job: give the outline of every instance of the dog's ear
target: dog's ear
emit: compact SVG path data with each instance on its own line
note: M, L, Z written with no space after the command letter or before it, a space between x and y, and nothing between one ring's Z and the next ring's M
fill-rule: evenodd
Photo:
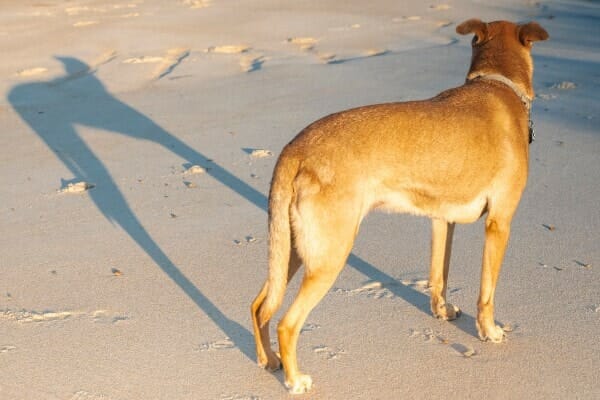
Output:
M522 44L526 46L530 46L536 41L540 41L548 39L549 37L548 33L536 22L530 22L520 26L518 31L519 39Z
M487 38L488 32L487 24L478 19L470 19L460 24L456 27L456 33L463 35L474 33L475 35L475 39L473 42L475 45L481 43Z

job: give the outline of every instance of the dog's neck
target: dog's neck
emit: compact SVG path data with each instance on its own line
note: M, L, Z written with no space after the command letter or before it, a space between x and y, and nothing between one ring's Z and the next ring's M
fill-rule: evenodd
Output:
M467 82L481 79L482 80L491 80L500 82L512 89L515 94L519 97L521 101L524 105L527 110L528 114L528 124L529 143L531 144L535 138L535 134L533 126L533 122L531 118L531 104L533 99L529 96L514 82L508 78L503 75L499 74L473 73L475 74L470 74L467 78Z
M477 72L479 73L470 74L467 78L468 82L481 79L486 80L492 80L500 82L511 88L514 92L520 99L529 112L531 105L533 99L529 96L514 82L508 78L503 75L494 73L487 74L489 73Z

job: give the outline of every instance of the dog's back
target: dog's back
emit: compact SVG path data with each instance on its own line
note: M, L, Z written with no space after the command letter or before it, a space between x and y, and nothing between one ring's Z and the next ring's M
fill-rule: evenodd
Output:
M406 212L459 222L471 222L480 217L488 197L494 195L489 190L491 181L512 179L515 194L522 192L527 177L528 134L528 119L521 103L510 90L501 84L476 81L444 92L429 100L366 106L330 115L306 127L283 151L281 156L297 159L298 170L290 173L302 176L308 174L313 177L312 184L319 185L319 190L336 192L336 187L354 191L353 197L360 205L362 215L375 208L399 212Z

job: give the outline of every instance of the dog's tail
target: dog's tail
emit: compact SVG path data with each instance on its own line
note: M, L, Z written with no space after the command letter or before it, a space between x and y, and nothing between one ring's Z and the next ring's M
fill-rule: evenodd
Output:
M294 195L293 182L298 170L299 163L294 157L285 156L285 149L277 163L274 173L269 196L269 269L267 283L267 294L259 309L258 315L261 326L268 322L280 306L283 300L287 284L292 242L292 234L290 220L290 208Z

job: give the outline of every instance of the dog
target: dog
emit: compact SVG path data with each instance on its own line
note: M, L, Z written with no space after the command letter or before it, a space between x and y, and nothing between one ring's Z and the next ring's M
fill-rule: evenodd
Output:
M473 34L471 63L465 83L461 86L447 90L428 100L371 105L347 110L324 117L305 128L282 150L275 167L269 195L269 276L251 307L258 365L274 371L283 365L286 385L291 393L304 393L312 387L312 378L300 372L297 364L296 347L299 333L309 313L330 289L349 256L362 219L372 210L409 213L429 217L433 223L429 282L431 311L435 317L450 321L460 315L460 309L446 301L447 281L452 239L455 223L471 223L485 215L485 239L476 325L480 339L497 343L503 341L504 331L494 321L494 293L510 231L510 224L526 184L531 134L529 111L534 94L532 86L533 66L531 51L533 42L548 39L548 33L536 22L517 24L505 21L486 22L472 18L457 26L456 33L464 35ZM270 348L269 321L282 303L286 286L302 263L306 268L298 295L278 325L279 356Z

